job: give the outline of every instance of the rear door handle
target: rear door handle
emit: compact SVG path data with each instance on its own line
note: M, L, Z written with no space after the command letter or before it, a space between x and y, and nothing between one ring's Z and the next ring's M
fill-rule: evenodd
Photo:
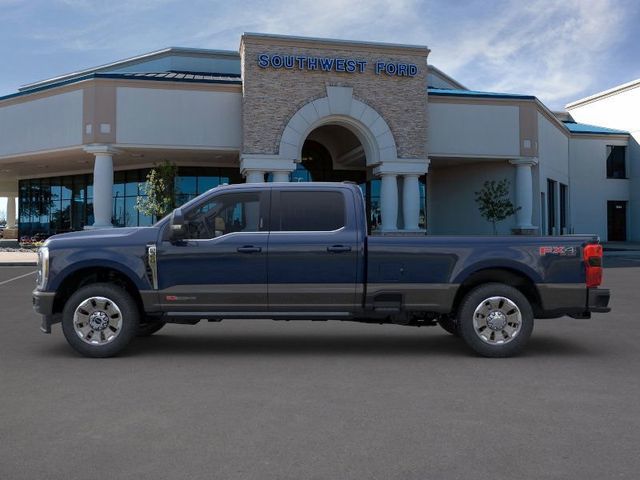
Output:
M250 246L252 245L248 245L240 247L237 248L237 252L242 253L258 253L262 251L262 247Z
M351 246L343 245L335 245L327 247L327 251L331 253L341 253L350 252L351 250Z

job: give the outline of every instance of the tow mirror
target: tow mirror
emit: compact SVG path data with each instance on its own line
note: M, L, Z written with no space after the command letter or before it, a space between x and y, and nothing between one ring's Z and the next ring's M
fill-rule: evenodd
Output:
M170 231L169 238L172 243L180 242L186 238L187 234L184 218L181 208L176 208L171 215L169 226Z

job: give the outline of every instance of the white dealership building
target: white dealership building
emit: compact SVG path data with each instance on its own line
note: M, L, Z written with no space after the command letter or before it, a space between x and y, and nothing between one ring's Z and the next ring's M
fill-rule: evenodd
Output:
M640 80L567 105L567 112L552 112L534 96L471 90L428 63L428 47L245 33L237 51L170 48L25 85L18 92L0 98L0 196L8 196L9 229L6 236L49 234L83 228L149 224L153 221L134 208L148 169L165 159L179 166L176 182L179 203L222 183L281 181L353 181L360 185L366 198L370 228L373 233L491 234L491 225L479 215L474 195L486 181L508 179L513 203L520 208L514 216L499 224L500 233L543 234L597 233L604 240L640 240L640 192L638 135L640 131Z

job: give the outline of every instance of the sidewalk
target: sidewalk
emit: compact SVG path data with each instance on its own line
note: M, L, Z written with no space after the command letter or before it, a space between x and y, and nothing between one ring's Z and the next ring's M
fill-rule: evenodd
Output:
M37 256L36 252L0 252L0 266L36 266L37 262Z
M602 242L603 247L605 252L633 252L635 251L640 252L640 243L636 242Z

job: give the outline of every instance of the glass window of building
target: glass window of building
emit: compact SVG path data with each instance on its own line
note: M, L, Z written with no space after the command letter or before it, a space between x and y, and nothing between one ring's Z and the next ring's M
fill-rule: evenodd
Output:
M609 145L607 148L607 178L616 179L622 179L626 178L626 146L613 146Z

